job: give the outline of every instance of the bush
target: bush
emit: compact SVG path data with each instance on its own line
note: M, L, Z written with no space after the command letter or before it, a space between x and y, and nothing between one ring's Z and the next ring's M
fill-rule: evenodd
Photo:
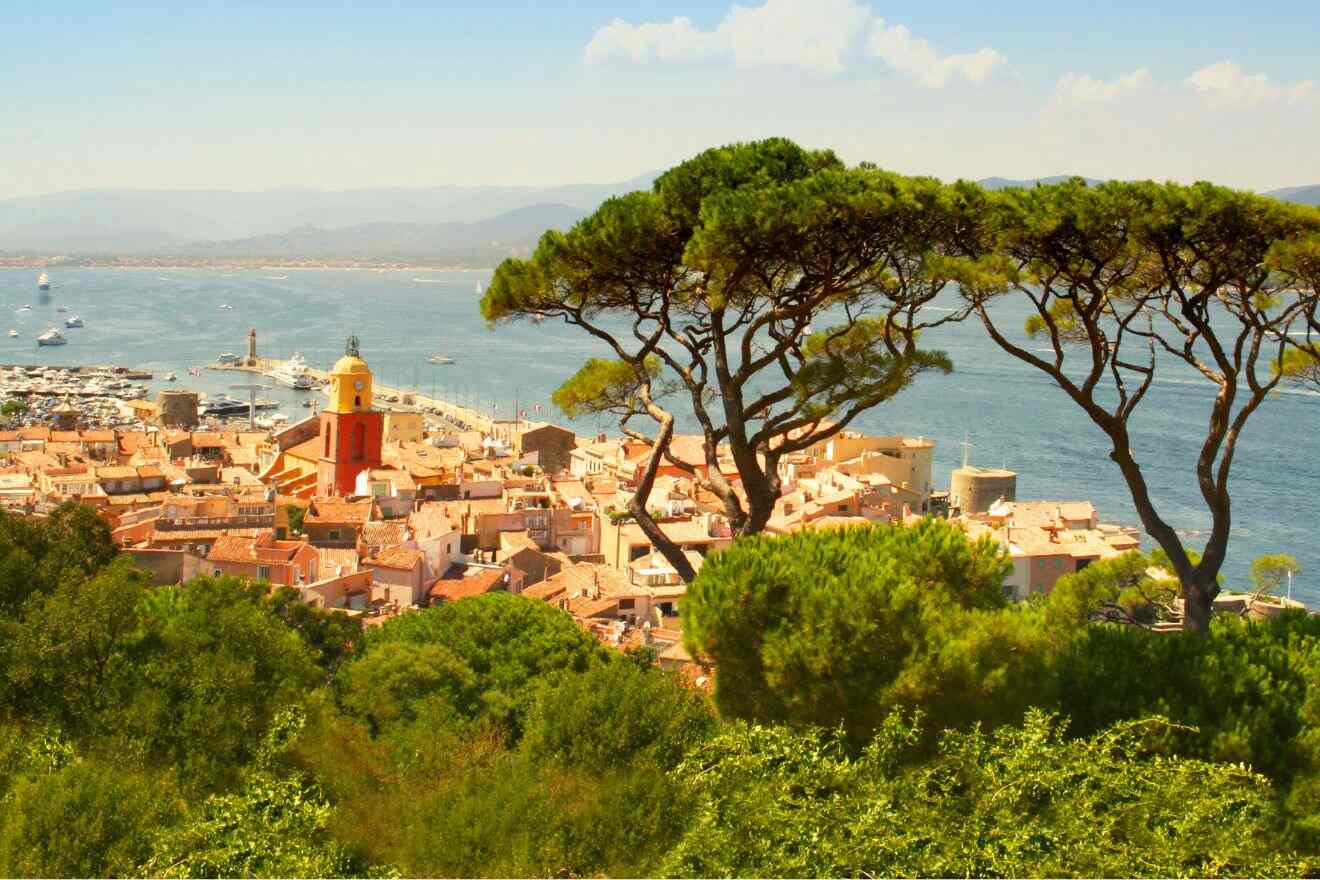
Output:
M716 703L725 717L844 727L856 743L867 741L901 695L894 686L911 696L931 654L951 659L949 641L967 615L998 613L1004 606L1001 583L1010 569L1005 553L989 538L972 542L957 526L931 518L914 527L864 527L773 537L743 538L706 561L683 603L685 644L694 655L711 658L717 667ZM969 663L955 663L974 676L1007 679L1011 671L984 655ZM1012 654L1011 633L999 632L983 642L1001 656Z

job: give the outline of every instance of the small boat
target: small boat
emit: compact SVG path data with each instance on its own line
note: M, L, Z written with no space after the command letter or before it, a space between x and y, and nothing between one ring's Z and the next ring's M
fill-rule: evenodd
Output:
M219 305L219 310L232 310L235 308L230 304L224 303Z
M77 314L65 320L66 327L71 328L80 328L84 326L82 319Z
M8 336L11 338L18 338L20 333L15 329L10 329L8 332Z
M177 375L173 372L168 372L163 376L164 380L170 382L177 381Z
M288 276L287 274L280 274L282 275L262 276L267 280L287 280Z
M19 307L17 310L18 312L31 311L32 310L32 306L30 304Z
M478 281L476 284L476 294L480 296L483 292L482 284Z
M415 283L428 283L441 284L446 282L442 279L424 278L419 277L415 277L411 280Z
M59 313L63 313L67 312L67 307L63 305L59 305L56 310Z
M38 346L55 346L67 344L67 340L56 328L51 328L36 338Z
M45 271L39 274L37 281L37 285L40 291L48 291L50 288L50 282L48 274Z
M455 363L454 359L443 355L434 355L428 358L428 362L434 364L449 365Z

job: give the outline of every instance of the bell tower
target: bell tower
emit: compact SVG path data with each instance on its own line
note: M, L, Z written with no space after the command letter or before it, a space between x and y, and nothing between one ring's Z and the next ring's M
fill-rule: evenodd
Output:
M363 471L381 465L384 414L372 409L372 373L360 355L358 337L350 336L343 356L333 366L330 376L329 401L320 417L320 439L322 451L318 464L317 495L350 495L354 493L357 476Z

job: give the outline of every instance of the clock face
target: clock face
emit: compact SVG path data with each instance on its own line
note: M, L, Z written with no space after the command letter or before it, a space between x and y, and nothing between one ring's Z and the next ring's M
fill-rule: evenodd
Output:
M354 388L358 391L362 391L365 386L363 379L359 379L354 381Z

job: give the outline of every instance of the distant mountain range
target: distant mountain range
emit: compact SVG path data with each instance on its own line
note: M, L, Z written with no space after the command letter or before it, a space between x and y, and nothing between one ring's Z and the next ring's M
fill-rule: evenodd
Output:
M0 253L27 253L131 256L169 252L184 254L199 249L195 242L229 242L266 236L291 237L310 226L322 231L391 224L432 226L489 222L503 214L550 203L589 212L609 197L649 186L656 175L649 175L613 184L580 184L551 187L501 186L450 186L326 191L306 189L282 189L260 192L93 190L0 200Z
M982 179L976 182L986 189L997 190L1016 188L1028 188L1040 184L1053 184L1071 179L1074 175L1055 175L1051 176L1033 179L1013 179L998 177L991 177ZM1084 178L1088 185L1094 185L1104 182L1098 179Z
M1270 191L1264 194L1285 201L1316 206L1320 206L1320 184L1307 186L1293 187Z
M580 184L551 187L501 186L449 186L328 191L290 188L259 192L93 190L0 200L0 255L207 259L344 260L490 266L507 256L527 254L545 229L567 228L611 196L651 187L655 173L612 184ZM1296 203L1320 205L1320 184L1274 190L1264 194ZM993 190L1062 182L1068 174L1031 179L985 178L977 182Z
M1320 206L1320 185L1311 185L1277 189L1262 194L1283 201ZM1070 179L1071 175L1058 175L1034 179L1011 179L999 177L991 177L977 181L981 186L993 190L1031 187L1039 183L1050 184ZM1104 181L1088 178L1082 178L1091 186Z
M587 214L586 210L565 204L539 203L515 209L478 222L413 223L407 222L375 222L328 229L308 225L284 232L216 242L199 242L161 249L155 256L187 257L192 259L347 260L366 262L429 262L450 265L494 265L507 256L526 256L546 229L566 229Z

